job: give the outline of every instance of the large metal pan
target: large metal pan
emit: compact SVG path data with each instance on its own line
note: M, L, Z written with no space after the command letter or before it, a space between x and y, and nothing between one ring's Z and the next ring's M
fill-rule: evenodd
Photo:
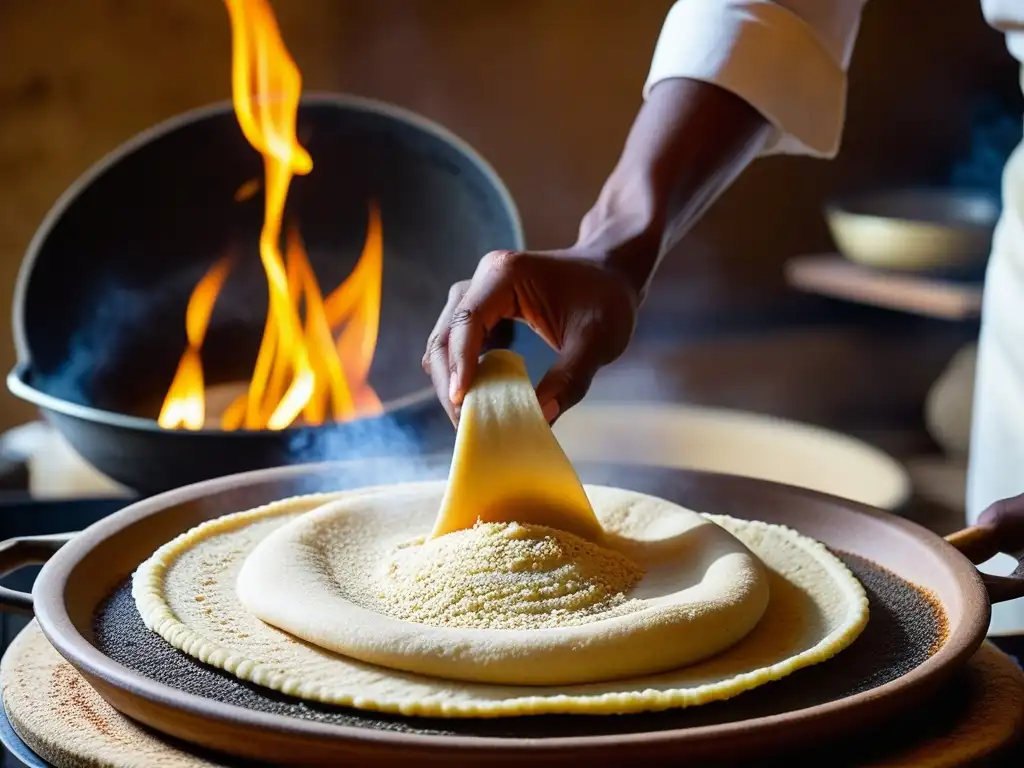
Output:
M660 495L690 507L788 525L836 549L861 577L873 602L868 628L851 647L832 660L728 701L687 710L622 717L533 717L483 721L428 721L304 704L240 683L179 653L143 628L126 589L126 578L157 546L205 520L290 495L444 475L445 460L417 464L383 461L291 467L254 472L201 483L139 502L71 537L16 539L0 544L0 572L48 558L31 595L0 591L3 608L34 612L48 639L114 707L136 720L197 745L280 764L393 764L402 759L440 765L563 763L568 760L670 760L674 763L742 758L839 736L912 710L966 663L983 640L992 602L1024 596L1024 564L1012 578L982 576L972 564L996 552L1024 549L1024 520L997 514L946 541L899 517L823 494L758 480L676 470L592 464L578 467L585 481L614 484Z
M368 202L379 203L385 248L380 334L369 379L388 408L385 414L344 423L271 431L163 430L155 420L185 343L185 310L192 288L214 262L229 252L239 257L213 315L203 354L207 385L249 380L265 318L268 295L256 245L263 215L263 194L239 202L235 194L245 182L262 180L262 158L244 141L230 101L179 115L132 138L83 174L53 206L30 244L19 273L13 299L13 332L18 361L7 380L11 393L38 406L79 455L105 475L144 495L238 472L291 464L449 450L455 433L419 366L422 345L451 284L471 274L481 256L490 250L523 248L523 233L513 200L498 175L474 149L444 128L410 111L354 96L313 93L303 98L298 115L299 136L315 161L314 171L292 181L287 218L299 223L311 263L326 293L350 274L366 235ZM504 323L494 345L507 346L512 342L512 323Z

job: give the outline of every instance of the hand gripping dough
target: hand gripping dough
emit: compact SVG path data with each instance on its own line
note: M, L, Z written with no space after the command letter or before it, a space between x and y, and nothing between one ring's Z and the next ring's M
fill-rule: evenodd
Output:
M571 532L591 541L601 541L601 529L579 479L544 417L521 356L508 351L496 350L483 355L471 388L464 399L447 488L431 536L437 537L456 530L471 528L477 521L533 523Z

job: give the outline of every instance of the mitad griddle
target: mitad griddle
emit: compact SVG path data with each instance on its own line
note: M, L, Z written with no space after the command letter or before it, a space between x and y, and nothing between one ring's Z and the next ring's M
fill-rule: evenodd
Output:
M222 103L177 116L136 136L92 167L55 203L30 244L14 288L13 325L18 361L7 381L13 394L35 404L83 458L109 477L144 495L235 472L314 461L430 453L449 449L455 433L418 365L428 332L446 300L450 285L472 274L480 258L490 250L523 248L522 230L512 198L495 172L467 143L425 118L393 106L355 97L325 94L304 96L298 111L298 138L313 158L313 171L292 181L284 225L297 224L325 296L349 275L363 248L371 202L380 210L384 247L381 322L370 382L386 405L384 415L315 427L297 427L279 431L163 430L155 420L185 346L185 309L195 285L220 257L234 256L234 267L215 307L202 352L207 387L250 379L267 312L267 286L257 250L264 209L262 159L241 134L231 103ZM491 341L493 347L512 344L512 325L505 322ZM238 198L240 188L258 182L254 196Z
M30 595L1 590L0 603L8 610L33 611L50 642L117 710L161 732L201 747L278 764L394 764L403 759L438 765L561 763L571 760L671 760L674 764L743 759L835 738L911 712L961 668L982 643L989 622L990 602L1024 596L1024 565L1011 577L982 576L973 565L1000 551L1024 550L1024 519L997 511L946 541L908 521L843 499L759 480L676 470L585 463L578 468L585 482L615 485L661 496L694 509L789 526L832 547L862 581L872 602L868 627L852 646L831 660L730 700L695 708L629 716L550 716L477 720L407 718L302 702L240 681L180 653L144 628L127 588L131 572L160 545L206 520L289 496L445 476L447 461L436 458L419 460L376 460L291 467L260 471L209 481L141 501L72 536L9 540L0 546L0 572L49 557Z

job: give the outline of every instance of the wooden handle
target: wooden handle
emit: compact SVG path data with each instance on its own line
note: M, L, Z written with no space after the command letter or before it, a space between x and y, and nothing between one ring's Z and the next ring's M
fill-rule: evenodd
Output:
M998 539L997 532L989 526L974 525L946 536L946 540L968 558L972 563L979 564L988 560L1001 552L1001 548Z
M1018 559L1018 566L1010 576L1004 577L982 574L991 602L996 603L1024 597L1024 496L995 503L981 514L977 524L947 536L946 540L977 565L1000 553L1010 555Z

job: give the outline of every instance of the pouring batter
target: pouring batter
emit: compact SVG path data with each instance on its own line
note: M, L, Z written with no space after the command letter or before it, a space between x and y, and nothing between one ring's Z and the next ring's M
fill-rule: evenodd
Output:
M454 422L489 332L503 317L525 321L561 355L537 386L537 396L550 422L584 397L597 370L620 357L630 340L638 310L659 263L713 201L757 156L794 153L830 159L837 154L843 127L848 69L865 0L678 0L665 21L644 89L645 101L634 122L623 151L596 202L581 222L577 242L565 249L543 252L495 252L485 255L471 279L455 284L429 340L423 363ZM990 505L1024 506L1024 389L1024 150L1024 144L1013 153L1003 173L1003 210L988 267L976 378L968 491L968 518L973 524ZM981 0L987 22L1005 33L1010 53L1024 65L1024 0ZM997 607L1013 625L1024 626L1024 600Z

